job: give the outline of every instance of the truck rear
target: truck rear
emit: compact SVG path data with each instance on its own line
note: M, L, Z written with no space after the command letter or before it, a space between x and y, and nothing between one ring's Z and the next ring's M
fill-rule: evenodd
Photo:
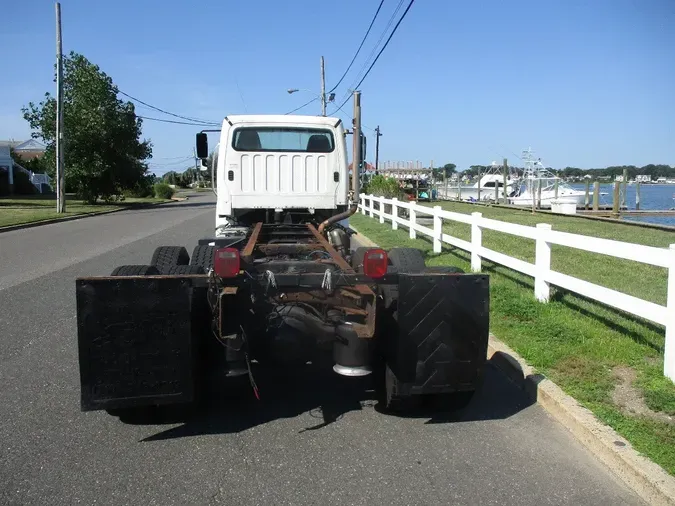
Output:
M132 410L144 406L193 403L199 399L216 371L226 387L232 377L247 376L252 395L259 395L254 375L261 368L298 368L330 356L335 373L348 376L374 375L384 407L392 411L416 408L422 400L466 401L480 384L486 359L489 317L488 276L466 273L454 268L427 268L421 250L406 248L352 248L348 218L358 203L358 170L353 172L350 184L345 131L338 118L291 116L239 116L225 118L217 146L214 179L217 196L215 234L199 241L190 254L183 245L159 247L148 263L119 267L109 276L77 279L76 286L82 410ZM208 157L208 142L204 132L197 135L198 157ZM357 131L354 151L355 169L365 154ZM232 388L241 388L241 382L231 382Z

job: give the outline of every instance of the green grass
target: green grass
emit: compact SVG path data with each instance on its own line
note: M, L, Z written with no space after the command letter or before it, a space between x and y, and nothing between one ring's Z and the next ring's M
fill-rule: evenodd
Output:
M551 379L630 441L635 448L675 476L675 425L623 413L612 401L611 394L616 381L611 369L620 365L632 367L637 373L636 387L641 390L650 409L673 415L675 407L675 385L662 376L664 337L664 328L552 287L551 300L547 305L534 300L532 278L484 260L482 269L490 275L491 331L515 350L538 371ZM597 256L563 248L552 251L552 260L554 269L646 298L663 303L665 298L665 270L641 271L646 280L627 271L636 267L635 263L599 265ZM554 229L660 246L675 242L673 235L667 232L568 218L533 216L523 212L483 208L483 216L530 225L542 222L552 223ZM470 254L444 244L442 254L433 254L431 242L418 234L418 240L409 240L407 229L392 231L389 223L381 226L377 220L357 214L349 220L360 232L385 248L398 247L416 247L426 252L428 265L454 265L470 271ZM534 244L499 233L493 234L484 231L483 240L487 247L529 261L534 261ZM454 224L445 226L445 232L464 239L469 239L468 225L461 227ZM477 208L462 206L468 213ZM451 203L447 208L458 211Z
M66 215L56 213L56 201L54 196L31 196L26 197L0 198L0 227L24 224L91 213L99 213L119 209L130 208L140 205L167 202L169 200L153 198L127 198L122 202L94 204L96 205L85 204L71 196L66 196Z
M592 253L562 246L553 245L551 249L552 266L553 270L620 291L662 305L666 303L667 280L666 269ZM675 242L675 232L563 216L535 214L522 211L460 203L444 202L440 206L449 211L464 213L481 212L484 217L529 226L534 226L539 223L550 223L554 230L625 242L629 242L657 247L667 247ZM490 230L483 230L483 246L532 263L535 257L534 241ZM470 240L470 226L453 222L444 222L444 232L464 240Z

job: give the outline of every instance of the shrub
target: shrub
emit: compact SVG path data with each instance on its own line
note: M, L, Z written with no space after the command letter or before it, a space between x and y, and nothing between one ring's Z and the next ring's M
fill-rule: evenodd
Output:
M131 188L125 189L122 194L126 197L141 198L146 198L152 196L154 192L152 183L148 177L144 177Z
M154 185L154 193L157 198L170 199L175 194L175 190L165 183L158 183Z
M400 188L398 180L394 178L386 177L382 175L375 175L364 185L363 194L372 194L376 196L383 196L389 199L393 198L404 199L405 195L404 191Z

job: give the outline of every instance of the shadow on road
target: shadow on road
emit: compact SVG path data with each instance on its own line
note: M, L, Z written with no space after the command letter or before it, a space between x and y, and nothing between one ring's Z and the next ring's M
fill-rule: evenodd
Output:
M261 401L256 400L246 378L239 378L228 384L229 388L214 392L205 404L198 409L190 411L171 409L159 414L161 421L154 417L143 423L153 424L162 423L183 424L142 439L147 442L180 438L199 435L237 433L279 419L295 417L307 412L317 422L306 427L299 432L318 430L338 421L348 412L372 409L380 410L371 378L344 378L328 370L309 370L292 373L256 373L256 381L260 391ZM466 408L447 412L427 412L423 410L405 418L425 419L428 424L468 422L505 419L528 407L532 402L521 389L503 375L492 363L488 362L484 384ZM139 423L132 420L122 420L131 423ZM381 414L377 416L396 416Z

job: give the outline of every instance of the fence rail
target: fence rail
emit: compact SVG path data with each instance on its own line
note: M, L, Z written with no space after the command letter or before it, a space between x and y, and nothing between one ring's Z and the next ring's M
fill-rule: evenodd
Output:
M592 237L553 230L551 225L543 223L533 227L484 218L480 212L465 214L443 210L440 206L431 207L372 195L361 195L359 206L362 214L372 217L378 216L381 224L390 221L394 230L404 225L409 231L409 237L415 240L418 232L432 239L434 252L441 253L443 242L471 253L471 269L475 272L480 271L483 258L534 278L534 295L539 302L548 302L550 295L550 286L554 285L615 308L665 326L664 375L675 382L675 244L671 244L667 249ZM551 244L643 263L668 269L667 304L663 306L612 289L551 270ZM482 246L482 229L491 230L535 240L535 263L530 263ZM443 233L443 220L463 223L471 226L471 241L466 241ZM422 225L417 221L420 215L433 218L433 228ZM408 217L399 216L399 209L407 210ZM391 206L391 212L385 212L385 206ZM376 210L375 203L379 204Z

